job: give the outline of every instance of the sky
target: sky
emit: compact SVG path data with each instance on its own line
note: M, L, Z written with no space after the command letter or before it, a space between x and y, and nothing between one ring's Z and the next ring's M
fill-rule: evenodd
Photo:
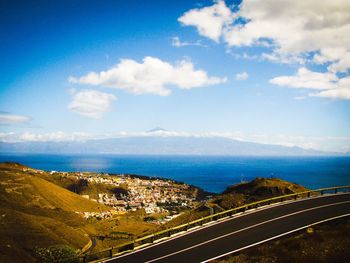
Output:
M241 140L317 149L327 151L350 152L350 4L349 0L299 1L292 0L194 1L89 1L35 1L3 0L0 4L0 141L8 142L27 141L57 141L139 135L156 127L167 130L157 134L164 136L223 136Z

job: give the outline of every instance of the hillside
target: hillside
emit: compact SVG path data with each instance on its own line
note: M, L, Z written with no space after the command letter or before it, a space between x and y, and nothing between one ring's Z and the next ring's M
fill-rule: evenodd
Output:
M49 248L50 251L59 248L59 253L64 249L74 255L89 244L93 244L88 251L97 251L129 241L138 237L158 231L162 228L161 221L171 213L164 210L166 206L162 207L163 210L149 213L143 208L137 209L135 208L122 212L104 201L112 200L112 195L129 194L121 183L118 187L110 183L101 183L110 180L114 182L125 181L125 187L130 187L137 190L132 192L130 198L135 199L139 198L138 190L144 194L146 189L150 192L162 190L161 197L188 199L184 194L192 197L192 192L196 197L198 189L181 184L147 177L128 175L120 178L92 173L51 173L34 169L15 163L0 163L0 262L37 262L37 258ZM188 209L175 203L171 205L167 204L173 211L175 208ZM99 200L93 199L101 195L109 194L109 199ZM90 195L92 199L87 199L86 195ZM89 177L92 181L86 182ZM81 195L85 195L84 199Z
M308 191L305 187L292 183L276 178L257 178L252 181L230 186L221 194L215 195L211 199L204 202L195 209L191 211L187 211L167 224L171 227L201 218L202 217L228 209L236 207L259 200L282 195L299 192Z
M82 212L103 212L111 209L111 208L82 197L75 193L95 195L98 193L111 191L116 189L106 184L91 183L80 185L77 175L66 173L56 173L50 174L46 172L29 168L15 163L0 163L0 251L0 262L35 262L38 256L37 251L44 251L50 246L65 245L77 251L87 245L93 238L96 245L91 250L96 251L128 241L169 227L174 226L223 210L268 197L296 192L305 191L304 187L278 179L270 179L258 178L250 182L231 186L220 195L215 195L211 200L195 202L193 207L184 208L179 215L167 223L159 224L169 213L162 212L155 214L147 214L144 209L129 211L123 214L116 214L101 220L95 217L87 219L82 216ZM126 177L122 180L130 186L140 190L149 178L141 177L146 181L141 182L139 178ZM188 189L174 183L173 187L192 192L192 188ZM110 180L114 180L113 176L105 178ZM95 178L103 178L99 176Z
M29 262L34 261L34 255L33 251L38 248L45 248L50 246L59 244L68 245L76 249L80 249L86 245L90 240L86 232L88 229L86 222L77 212L96 212L109 210L109 208L97 204L45 180L37 175L38 171L23 166L18 164L2 163L0 166L0 238L0 262Z
M213 201L216 204L225 209L233 208L233 207L260 200L276 196L295 193L298 192L308 191L305 187L276 178L257 178L252 181L230 186L221 194L215 197Z

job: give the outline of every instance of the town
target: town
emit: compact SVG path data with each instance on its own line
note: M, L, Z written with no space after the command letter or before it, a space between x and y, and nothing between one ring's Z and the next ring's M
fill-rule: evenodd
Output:
M51 171L50 174L79 182L84 182L85 185L102 185L109 191L99 192L81 193L82 197L113 208L111 212L103 212L99 213L85 212L83 217L88 218L92 217L99 218L105 218L110 217L115 214L124 214L130 211L135 211L143 208L146 214L163 213L171 214L176 216L183 209L194 207L195 197L189 185L175 182L170 180L147 177L139 177L125 174L111 175L104 173L99 173L81 172L73 173Z

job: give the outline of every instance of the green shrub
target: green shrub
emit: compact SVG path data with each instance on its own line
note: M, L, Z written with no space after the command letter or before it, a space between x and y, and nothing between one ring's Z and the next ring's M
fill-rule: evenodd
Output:
M36 248L35 250L35 254L38 260L38 262L49 263L78 263L79 261L78 257L74 249L69 246L65 245L54 245L56 246L52 246L45 248Z

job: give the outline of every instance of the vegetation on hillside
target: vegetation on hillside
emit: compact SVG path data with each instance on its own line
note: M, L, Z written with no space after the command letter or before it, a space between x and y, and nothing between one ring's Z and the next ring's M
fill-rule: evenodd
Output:
M230 186L221 194L214 198L213 203L216 204L225 209L228 209L239 206L244 204L277 196L289 194L306 191L309 190L304 187L287 181L276 178L257 178L252 181Z

